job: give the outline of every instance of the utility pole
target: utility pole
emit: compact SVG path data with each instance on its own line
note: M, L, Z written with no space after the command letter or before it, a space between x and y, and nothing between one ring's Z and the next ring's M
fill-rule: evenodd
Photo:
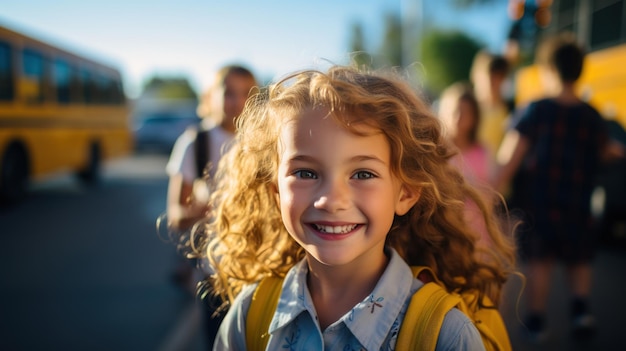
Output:
M422 33L423 11L423 0L401 0L401 12L400 16L402 23L401 43L402 51L402 66L406 68L408 65L421 60L421 41Z

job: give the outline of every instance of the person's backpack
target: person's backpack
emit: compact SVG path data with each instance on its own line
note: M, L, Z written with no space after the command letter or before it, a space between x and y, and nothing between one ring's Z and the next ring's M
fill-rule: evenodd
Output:
M456 307L470 318L480 333L486 350L512 350L507 330L499 312L496 308L479 308L476 294L469 293L459 294L447 292L429 267L412 267L413 275L426 283L412 296L406 315L399 332L396 344L396 350L422 350L429 351L434 350L445 315L450 309ZM277 306L282 287L282 278L270 276L263 279L258 285L253 295L246 321L246 342L248 350L265 350L269 337L268 328ZM486 296L483 302L488 306L494 306Z
M197 178L201 179L205 176L205 172L207 165L209 161L209 131L198 126L196 129L196 139L194 144L195 148L195 159L197 174Z

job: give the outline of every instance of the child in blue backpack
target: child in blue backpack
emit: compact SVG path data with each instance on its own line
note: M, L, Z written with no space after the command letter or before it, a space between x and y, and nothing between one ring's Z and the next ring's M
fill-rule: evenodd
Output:
M214 292L230 302L229 311L221 326L214 346L215 350L246 350L246 318L257 283L265 276L285 277L279 302L269 327L267 350L393 350L412 295L425 284L413 276L410 265L429 266L450 292L476 291L480 296L489 296L497 305L502 286L514 268L514 245L498 226L499 221L483 198L448 161L455 153L442 134L438 120L405 80L390 72L360 70L352 67L334 66L323 72L314 70L297 72L270 86L248 100L245 110L238 120L236 142L220 161L216 177L217 184L211 198L213 212L200 253L208 257L216 273L211 279ZM480 350L484 347L479 332L466 315L453 308L446 315L437 340L437 350ZM463 216L464 200L469 197L474 200L484 217L492 245L488 252L478 252L476 232L466 224Z

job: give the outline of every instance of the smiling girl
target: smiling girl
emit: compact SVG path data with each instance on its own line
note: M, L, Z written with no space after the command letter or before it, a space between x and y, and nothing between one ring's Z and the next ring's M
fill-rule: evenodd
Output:
M212 197L213 215L202 250L216 270L213 291L232 303L215 342L215 350L246 350L246 317L257 282L269 274L284 278L280 299L269 328L268 349L314 350L341 349L393 350L411 297L424 284L413 276L409 265L430 266L449 291L476 291L497 301L503 284L514 265L513 247L498 227L498 221L480 196L448 162L453 153L442 136L438 120L404 81L392 75L360 71L347 67L332 67L328 72L308 71L295 73L250 99L238 123L237 141L220 163L216 177L217 185ZM462 312L453 308L445 317L437 343L437 350L480 350L483 346L478 330ZM486 221L488 232L494 245L483 262L476 253L475 234L463 218L463 200L468 197L476 201Z

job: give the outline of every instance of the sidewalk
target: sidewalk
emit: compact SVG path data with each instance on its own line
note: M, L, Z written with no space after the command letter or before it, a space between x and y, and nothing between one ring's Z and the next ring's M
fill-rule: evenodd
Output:
M514 351L567 350L626 350L626 340L622 321L626 308L626 283L624 276L626 269L626 250L606 247L600 250L594 263L594 285L590 303L590 307L597 321L597 330L594 336L586 340L574 339L570 333L569 306L570 297L568 293L564 267L558 266L554 273L549 297L547 321L548 325L548 336L546 341L538 345L528 343L523 337L523 329L522 322L525 311L524 307L523 282L519 277L513 277L506 286L502 312L503 317L508 328Z

